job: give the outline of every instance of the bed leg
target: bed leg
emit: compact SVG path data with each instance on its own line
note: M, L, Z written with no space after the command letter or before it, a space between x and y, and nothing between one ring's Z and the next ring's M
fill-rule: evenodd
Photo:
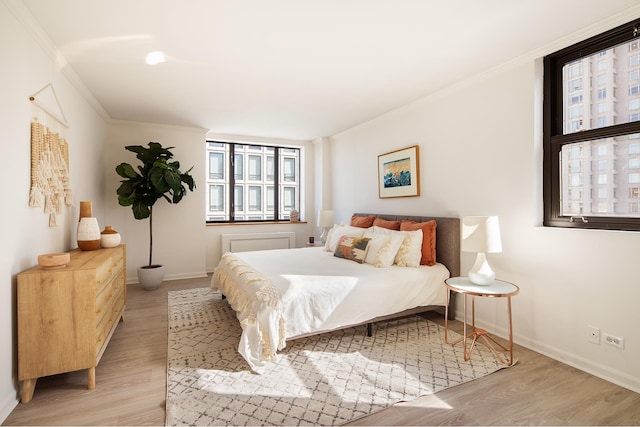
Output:
M370 337L372 336L372 323L367 323L367 336Z

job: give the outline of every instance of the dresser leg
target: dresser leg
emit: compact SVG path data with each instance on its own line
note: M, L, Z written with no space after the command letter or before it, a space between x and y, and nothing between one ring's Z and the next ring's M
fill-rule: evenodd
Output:
M95 367L92 367L88 369L88 388L89 390L93 390L95 387L95 381L96 383L95 376Z
M34 378L32 379L27 379L23 381L21 397L21 402L24 403L28 403L32 399L34 392L37 379L38 378Z

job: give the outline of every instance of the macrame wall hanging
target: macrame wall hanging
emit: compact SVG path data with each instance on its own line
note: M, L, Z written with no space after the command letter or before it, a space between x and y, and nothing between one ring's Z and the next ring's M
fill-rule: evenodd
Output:
M49 227L56 227L56 215L62 212L62 202L69 208L73 203L69 174L69 144L57 133L52 132L49 128L40 123L36 119L31 124L31 184L29 200L29 207L39 207L44 206L44 212L49 214ZM64 116L53 87L49 84L29 98L37 106L61 124L67 128L66 120L63 121L36 102L35 96L49 88L64 119Z

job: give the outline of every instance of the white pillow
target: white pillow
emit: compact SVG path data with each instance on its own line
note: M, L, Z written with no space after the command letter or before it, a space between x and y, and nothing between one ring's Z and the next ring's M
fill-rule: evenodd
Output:
M396 255L404 239L404 235L400 234L390 234L376 233L369 228L363 236L371 239L367 248L367 253L365 259L365 263L373 265L376 267L388 267L393 265Z
M422 251L423 233L421 229L413 231L401 231L406 234L403 242L395 258L395 263L401 267L419 267L422 256Z
M372 233L380 235L402 236L402 243L394 258L394 263L402 267L419 267L422 256L422 245L423 235L422 230L410 231L397 231L375 226L372 229Z
M333 228L328 232L327 239L325 245L325 251L330 252L335 252L336 247L341 237L347 235L350 237L362 237L364 233L365 229L342 224L341 225L335 224Z

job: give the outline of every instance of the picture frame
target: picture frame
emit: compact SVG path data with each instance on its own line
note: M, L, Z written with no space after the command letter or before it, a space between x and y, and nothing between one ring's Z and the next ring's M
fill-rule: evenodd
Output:
M416 145L382 154L378 156L378 180L379 198L410 197L420 196L419 158L419 146Z

